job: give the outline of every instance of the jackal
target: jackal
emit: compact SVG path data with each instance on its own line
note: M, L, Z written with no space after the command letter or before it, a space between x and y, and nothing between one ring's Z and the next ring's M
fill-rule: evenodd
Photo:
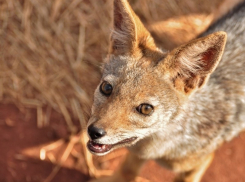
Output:
M206 169L212 161L214 152L224 141L229 141L245 128L245 2L214 25L200 38L196 39L169 52L159 49L150 34L145 28L126 0L114 0L114 19L113 23L114 29L111 36L111 43L109 53L103 68L101 82L95 91L91 117L88 124L88 134L90 139L87 145L89 150L96 155L104 155L120 147L126 147L130 150L123 164L112 176L98 181L130 182L135 180L140 168L146 160L153 159L161 165L178 173L175 182L199 182Z

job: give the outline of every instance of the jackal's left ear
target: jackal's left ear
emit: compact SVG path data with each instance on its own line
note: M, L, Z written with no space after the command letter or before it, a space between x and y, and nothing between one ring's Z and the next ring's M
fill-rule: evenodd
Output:
M137 54L140 50L141 49L149 48L153 49L156 47L154 43L153 39L148 31L147 31L142 23L138 17L134 12L130 6L127 0L114 0L114 5L113 18L114 16L113 25L114 29L111 36L111 42L110 53L117 54Z
M164 71L169 73L169 77L171 81L176 89L186 94L190 94L190 93L204 85L207 81L210 75L215 69L221 59L224 49L226 42L226 37L227 37L225 32L217 32L202 38L198 39L177 48L170 52L163 62L158 64L163 64Z

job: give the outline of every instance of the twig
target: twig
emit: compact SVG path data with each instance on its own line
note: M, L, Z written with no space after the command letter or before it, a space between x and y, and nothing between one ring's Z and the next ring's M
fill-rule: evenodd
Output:
M65 150L59 162L55 167L48 177L42 182L50 182L56 175L59 171L62 165L67 159L71 152L73 148L75 143L73 142L69 142L68 145Z

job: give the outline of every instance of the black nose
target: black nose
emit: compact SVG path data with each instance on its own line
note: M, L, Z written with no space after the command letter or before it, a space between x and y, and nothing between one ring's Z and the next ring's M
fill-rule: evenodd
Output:
M105 129L95 127L93 124L89 126L88 129L88 133L92 140L101 138L102 137L107 133L103 130Z

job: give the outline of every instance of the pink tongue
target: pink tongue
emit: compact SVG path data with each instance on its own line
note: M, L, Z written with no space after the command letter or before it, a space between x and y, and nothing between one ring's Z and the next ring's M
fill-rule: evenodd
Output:
M103 148L105 148L105 145L101 144L93 143L93 147L98 149Z

